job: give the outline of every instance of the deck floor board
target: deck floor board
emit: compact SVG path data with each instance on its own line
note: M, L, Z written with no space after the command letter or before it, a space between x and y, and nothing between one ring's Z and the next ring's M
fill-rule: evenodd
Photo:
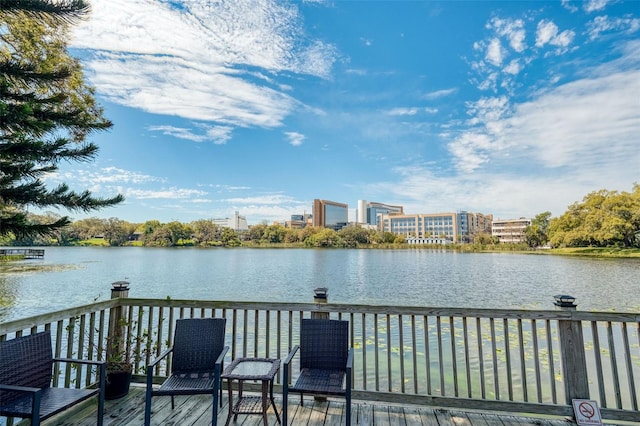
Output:
M353 401L352 410L352 425L439 426L502 426L525 425L566 426L573 423L564 418L547 418L521 417L510 414L471 411L449 410L441 408L410 405L375 403L368 401ZM171 410L170 397L153 397L151 425L202 426L211 425L212 398L208 395L176 396L176 408ZM305 398L304 405L300 406L300 401L297 396L289 400L289 424L297 426L337 426L345 424L344 417L346 413L343 400L314 401L313 397ZM104 426L138 426L144 423L144 387L133 386L127 397L111 401L105 401ZM44 426L90 426L95 425L97 402L88 403L44 422ZM230 425L237 426L259 426L263 424L261 415L240 415L235 423L232 418ZM229 409L228 400L225 394L222 407L218 412L218 425L225 425ZM268 425L279 425L271 407L268 412ZM276 396L275 401L279 411L282 406L282 400Z

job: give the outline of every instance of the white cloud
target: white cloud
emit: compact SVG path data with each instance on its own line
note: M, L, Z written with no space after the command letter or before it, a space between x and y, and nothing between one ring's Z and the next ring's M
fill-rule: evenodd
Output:
M585 1L583 5L583 9L588 13L602 10L606 7L609 2L609 0L587 0L589 1Z
M394 108L386 112L388 113L385 114L392 116L412 116L417 114L418 110L418 109L414 107L410 108L397 107L399 108Z
M300 146L306 138L306 136L300 133L296 132L285 132L285 134L289 140L289 144L293 146Z
M557 53L565 52L567 47L571 44L575 36L574 32L570 30L566 30L559 33L559 29L555 23L549 20L542 20L537 24L536 41L536 47L543 47L548 44L558 47Z
M206 192L198 190L190 189L173 188L154 190L132 189L134 188L125 190L125 196L128 197L140 199L188 199L194 197L206 195ZM199 197L198 200L202 200Z
M449 148L458 169L468 173L474 171L525 170L529 169L546 170L551 174L555 169L577 174L582 173L585 180L590 176L592 181L598 170L607 170L608 175L626 175L630 181L629 170L637 171L640 160L640 151L637 147L637 136L640 132L640 109L637 104L640 97L640 43L630 42L622 51L623 56L617 60L590 70L584 70L589 76L542 92L528 102L512 105L507 97L485 98L467 105L471 117L467 122L468 128L449 143Z
M277 127L298 103L268 78L255 79L257 67L264 74L286 72L328 78L337 54L333 46L307 37L302 30L302 22L296 5L267 0L258 4L242 2L185 2L179 9L159 0L96 0L91 3L93 12L90 19L76 28L72 46L84 50L84 62L98 91L110 101L156 114L172 115L197 120L214 122L231 127ZM219 127L213 131L214 142L225 143L230 133Z
M501 65L506 54L501 44L499 39L493 38L489 43L486 51L485 58L487 61L495 66L501 66Z
M444 89L428 93L424 95L423 96L424 99L431 100L439 99L440 98L449 96L454 94L458 91L457 90L456 88L452 88L448 89Z
M524 51L526 47L525 39L526 35L524 27L524 21L521 19L502 19L494 16L489 22L488 27L494 29L497 35L506 38L510 47L516 52L520 53Z
M511 61L503 68L503 70L502 71L509 74L515 75L519 74L523 67L519 60L515 59Z
M196 142L212 141L217 144L225 144L231 137L232 127L226 126L218 126L198 125L196 126L205 129L205 134L195 134L192 129L163 125L159 126L149 126L148 131L158 131L163 133L163 134L182 139L190 140Z
M625 32L629 34L636 32L640 29L640 19L629 16L612 18L605 15L596 17L590 22L587 25L587 32L591 40L598 38L602 33L609 32Z

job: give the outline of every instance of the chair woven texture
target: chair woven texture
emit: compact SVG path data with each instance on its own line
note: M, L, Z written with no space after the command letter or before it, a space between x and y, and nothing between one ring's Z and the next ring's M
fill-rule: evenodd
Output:
M40 410L40 418L44 419L68 408L99 393L99 389L84 389L52 388L51 384L54 360L52 356L51 336L49 331L45 331L26 336L19 337L0 343L0 384L41 389ZM0 415L11 417L30 417L33 411L33 393L0 390Z

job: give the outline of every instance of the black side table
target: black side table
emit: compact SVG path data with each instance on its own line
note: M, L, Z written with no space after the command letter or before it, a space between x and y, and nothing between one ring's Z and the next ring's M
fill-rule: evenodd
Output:
M280 359L262 358L237 358L226 368L221 376L222 379L227 379L228 383L229 401L229 408L228 417L225 426L229 425L232 415L233 415L236 422L238 414L262 414L264 425L268 426L267 411L272 404L278 423L281 424L281 420L274 401L273 392L274 378L280 367ZM262 391L261 396L243 396L243 382L247 380L262 381ZM234 405L233 401L233 380L238 380L238 400Z

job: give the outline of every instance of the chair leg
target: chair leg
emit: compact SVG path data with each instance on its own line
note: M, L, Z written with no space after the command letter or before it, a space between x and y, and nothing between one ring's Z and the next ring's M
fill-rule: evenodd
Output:
M283 387L283 398L281 416L282 414L282 424L283 426L287 426L288 416L287 417L288 411L288 387L286 383L285 383Z
M147 376L147 383L145 397L145 414L144 425L149 426L150 424L151 409L152 391L152 375L149 373ZM151 367L147 368L150 372Z
M351 398L350 394L347 394L346 399L346 426L350 426L351 424Z
M171 395L171 404L172 410L175 409L175 404L174 397L175 396Z

